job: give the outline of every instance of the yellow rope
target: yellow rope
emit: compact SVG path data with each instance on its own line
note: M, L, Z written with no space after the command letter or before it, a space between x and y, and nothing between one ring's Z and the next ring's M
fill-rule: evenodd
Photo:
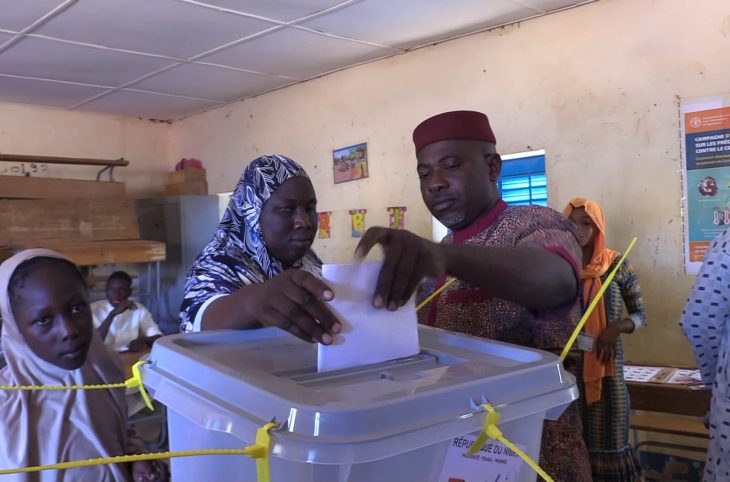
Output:
M256 443L241 449L208 449L152 453L98 458L44 465L12 469L0 469L0 475L38 472L48 470L65 470L89 466L114 464L183 457L219 455L242 455L256 458L258 482L270 482L269 464L270 444L270 430L279 426L272 422L265 425L257 430Z
M0 385L0 390L15 391L33 391L54 390L58 391L63 390L91 390L112 389L127 388L126 382L122 383L99 385L38 385L18 386Z
M457 280L455 278L451 278L446 281L443 285L436 290L426 298L416 307L416 311L419 311L437 296L445 289Z
M483 403L481 406L486 412L484 427L474 443L465 454L472 456L482 449L488 439L498 440L513 451L539 475L547 482L555 482L532 458L506 438L501 431L498 426L501 416L489 403Z
M15 391L41 391L50 390L54 391L65 390L96 390L119 389L123 388L128 389L138 389L144 401L146 407L151 410L154 409L149 396L142 382L140 367L147 362L140 360L132 366L133 376L122 383L106 384L84 385L34 385L20 386L0 385L0 390Z
M628 255L633 248L637 241L637 237L634 237L626 250L615 267L603 283L601 288L591 302L579 322L564 348L560 356L561 363L563 362L583 328L587 320L599 302L602 298L604 293Z
M510 441L503 436L496 438L514 452L530 466L541 478L547 482L554 482L552 478L542 469L540 468L538 464L519 448Z

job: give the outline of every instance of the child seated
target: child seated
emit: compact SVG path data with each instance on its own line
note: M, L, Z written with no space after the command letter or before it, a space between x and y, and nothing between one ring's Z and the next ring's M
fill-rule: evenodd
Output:
M106 300L97 301L91 304L91 308L95 325L102 339L108 345L120 351L141 351L149 347L162 333L148 309L138 302L130 299L132 292L132 278L125 271L116 271L109 276L106 283Z
M41 249L31 249L17 254L0 265L0 308L3 324L0 340L8 364L0 372L0 384L13 386L26 385L81 385L118 383L124 379L119 357L104 345L94 329L84 280L76 266L57 252ZM126 429L127 411L124 389L95 390L19 391L0 390L0 468L15 468L137 453L143 449L137 438ZM128 464L98 465L81 468L4 476L0 479L17 482L63 482L67 481L124 482L147 480L166 481L165 465L157 461Z

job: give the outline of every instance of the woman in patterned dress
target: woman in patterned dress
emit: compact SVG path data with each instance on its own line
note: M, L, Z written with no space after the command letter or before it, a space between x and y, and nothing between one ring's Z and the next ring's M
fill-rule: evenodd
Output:
M727 321L730 316L730 230L726 230L714 240L708 250L682 315L680 324L690 342L704 382L712 391L709 425L710 439L704 471L703 482L730 482L730 379L728 373L730 369L730 326Z
M308 342L332 343L334 334L341 330L341 326L324 302L333 298L335 293L321 280L321 262L311 249L317 229L316 196L312 185L304 169L288 157L277 155L258 157L245 169L213 238L194 262L188 277L181 309L181 329L185 332L224 328L248 329L274 325Z
M623 378L623 350L620 335L632 333L644 324L646 319L645 308L636 274L629 262L624 262L586 323L585 334L594 338L593 351L584 353L583 373L579 380L582 392L581 411L583 421L584 437L588 448L594 482L632 482L642 480L641 468L629 442L629 420L630 402L627 388ZM620 254L605 247L605 227L603 211L596 202L581 198L573 198L563 212L576 225L583 252L583 282L581 302L584 311L620 259ZM629 315L624 317L624 304Z

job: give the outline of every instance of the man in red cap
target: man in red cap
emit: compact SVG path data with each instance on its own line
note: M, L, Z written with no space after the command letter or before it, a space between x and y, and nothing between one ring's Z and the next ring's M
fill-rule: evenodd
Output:
M579 319L578 293L582 253L570 222L555 210L539 206L508 206L502 200L497 184L503 162L496 150L496 140L485 114L469 110L441 113L424 121L413 132L422 197L432 215L452 231L439 245L406 231L376 227L366 231L355 252L362 258L378 243L384 248L385 257L373 300L374 306L394 310L405 304L420 284L419 298L423 298L445 283L448 277L457 278L419 313L420 321L429 325L473 335L555 352L562 350ZM590 482L591 472L576 403L556 421L545 421L540 465L557 481Z

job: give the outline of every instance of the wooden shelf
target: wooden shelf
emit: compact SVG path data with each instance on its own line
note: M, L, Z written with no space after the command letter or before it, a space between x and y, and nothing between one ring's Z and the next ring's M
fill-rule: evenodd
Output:
M122 158L118 159L104 159L82 158L73 158L46 156L20 155L10 154L0 154L0 161L13 162L52 164L79 165L96 166L121 167L127 166L130 162Z
M46 199L91 198L95 199L104 198L124 198L126 194L124 183L118 182L47 178L39 177L7 176L0 175L0 198L19 199Z
M48 242L33 244L29 243L22 246L10 246L0 247L0 261L7 259L17 252L23 249L43 247L57 251L67 256L80 266L87 266L107 264L134 263L146 263L166 260L166 245L161 242L135 239L137 240L130 240L94 241L88 242Z
M41 245L62 242L66 243L117 240L140 239L135 202L125 198L99 198L97 199L80 199L0 200L0 244L10 246L25 246L29 243L37 243Z
M671 415L653 414L632 414L630 418L630 429L636 430L692 437L705 438L709 438L709 433L703 422L700 418L693 418L679 417Z

